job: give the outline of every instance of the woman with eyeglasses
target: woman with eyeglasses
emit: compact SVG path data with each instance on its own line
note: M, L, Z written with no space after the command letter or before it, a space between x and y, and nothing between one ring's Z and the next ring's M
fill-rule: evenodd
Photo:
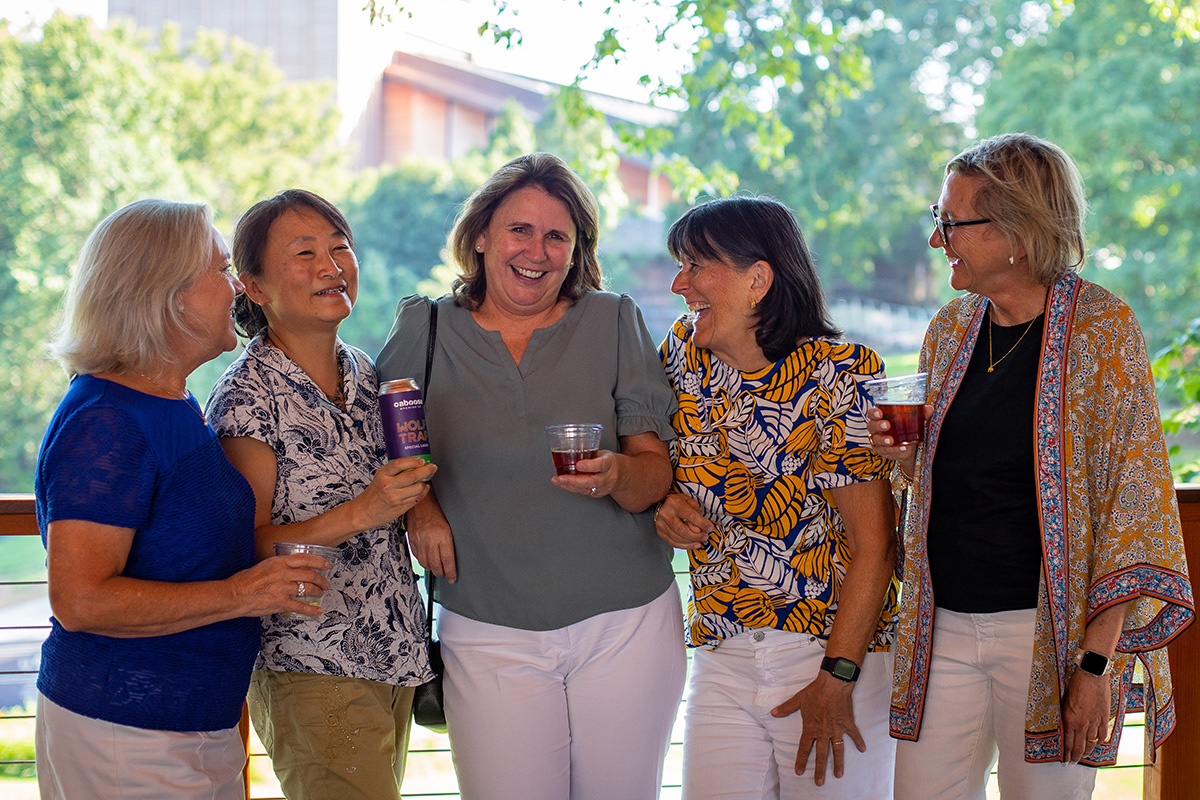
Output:
M1147 733L1157 748L1175 722L1165 646L1194 615L1174 492L1143 335L1129 307L1109 292L1075 274L1085 261L1083 188L1078 169L1060 148L1033 135L1005 134L981 141L949 161L929 245L945 251L952 287L965 293L938 311L927 332L919 363L931 381L925 440L917 446L896 446L877 408L868 423L876 453L896 459L893 485L909 494L903 532L906 568L897 640L891 728L898 741L895 798L983 798L990 768L997 763L1001 795L1010 798L1090 798L1098 766L1115 763L1124 712L1134 706L1134 662L1141 662Z

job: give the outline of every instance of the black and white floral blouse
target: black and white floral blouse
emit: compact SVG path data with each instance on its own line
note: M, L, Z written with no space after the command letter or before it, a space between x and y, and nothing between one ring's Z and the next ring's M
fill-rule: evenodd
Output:
M368 486L376 470L387 461L378 401L378 378L374 365L363 352L338 341L338 354L344 374L345 413L328 400L307 374L259 334L219 380L207 404L207 419L220 437L252 437L272 446L278 466L271 518L273 525L304 521L352 499ZM424 607L416 585L404 535L398 521L357 534L339 546L340 557L330 573L331 590L322 599L323 614L313 620L293 620L279 614L263 618L263 644L255 669L328 674L413 686L432 679L424 636Z

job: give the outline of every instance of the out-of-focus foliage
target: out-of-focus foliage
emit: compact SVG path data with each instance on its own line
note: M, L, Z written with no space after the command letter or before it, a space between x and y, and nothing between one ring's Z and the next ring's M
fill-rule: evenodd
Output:
M1156 354L1152 365L1158 388L1160 402L1164 407L1163 428L1168 435L1200 429L1200 318L1196 318L1165 347ZM1171 447L1171 458L1177 480L1186 482L1200 480L1200 453L1189 459L1182 456L1182 447L1176 444Z
M1147 0L1157 15L1166 22L1174 22L1178 37L1189 38L1194 41L1200 41L1200 4L1178 0Z
M1062 22L1001 59L976 120L981 135L1022 129L1055 141L1076 159L1080 167L1091 206L1089 234L1094 253L1085 274L1122 295L1136 311L1153 351L1197 315L1200 286L1200 238L1197 234L1200 203L1200 41L1176 37L1174 23L1154 17L1144 5L1123 0L1089 0L1065 8Z
M19 31L0 24L0 336L0 416L0 491L30 491L40 434L67 385L67 376L45 355L44 346L57 322L69 272L89 231L104 217L124 204L145 196L204 201L214 206L219 227L227 231L234 216L266 193L297 183L315 187L338 164L331 87L287 85L265 56L217 36L205 36L182 52L169 31L155 47L145 35L117 26L102 30L89 21L57 15L36 31ZM203 397L215 375L198 376L195 384Z

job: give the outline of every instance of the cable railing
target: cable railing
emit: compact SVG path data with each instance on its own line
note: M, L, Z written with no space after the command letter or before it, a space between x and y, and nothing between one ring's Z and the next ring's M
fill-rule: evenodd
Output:
M31 495L0 495L0 795L9 800L38 800L32 745L40 642L49 630L49 609L44 568L11 572L11 564L31 562L30 552L42 553ZM1178 725L1154 764L1149 764L1144 749L1142 714L1128 716L1117 765L1098 772L1095 800L1140 797L1144 800L1180 800L1193 797L1200 765L1200 672L1192 667L1200 658L1200 631L1188 629L1170 647ZM447 737L413 726L403 793L406 798L458 798ZM271 800L284 797L261 745L251 730L248 737L249 800ZM1191 553L1200 551L1200 485L1177 487L1186 546ZM682 767L682 722L684 707L681 703L667 758L662 796L666 800L679 798ZM681 591L686 583L686 556L677 552L675 566Z

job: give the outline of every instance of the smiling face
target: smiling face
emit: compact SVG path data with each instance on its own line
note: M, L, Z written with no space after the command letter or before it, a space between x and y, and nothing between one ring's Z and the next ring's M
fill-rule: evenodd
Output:
M1015 282L1027 281L1020 266L1024 251L1007 240L993 223L949 228L947 243L935 229L928 239L930 247L942 248L951 268L950 284L955 290L972 292L991 297ZM940 215L946 221L978 219L985 216L974 205L976 195L984 179L951 172L945 179L938 202ZM1016 264L1008 261L1011 256Z
M213 228L211 259L202 273L178 297L184 309L184 318L189 329L196 336L197 363L202 363L235 347L237 340L232 313L234 299L242 293L244 287L232 273L229 250L220 234Z
M482 253L487 292L480 310L522 317L540 314L554 307L569 270L576 240L576 228L566 204L536 186L526 186L509 194L497 207L488 226L475 242L476 251Z
M271 224L263 251L261 275L246 277L246 294L263 309L271 329L302 330L312 328L336 328L350 313L357 296L358 282L358 263L347 239L330 221L315 211L303 207L286 210Z
M755 338L758 320L750 301L760 301L774 276L769 266L761 260L745 270L738 270L726 261L718 259L689 258L684 260L672 284L672 291L682 296L695 317L691 342L697 346L708 349L726 364L742 370L755 369L765 365L766 359Z

